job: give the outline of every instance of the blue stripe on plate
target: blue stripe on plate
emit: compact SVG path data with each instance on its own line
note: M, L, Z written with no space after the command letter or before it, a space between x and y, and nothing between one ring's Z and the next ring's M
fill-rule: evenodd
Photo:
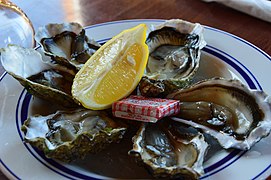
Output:
M235 162L243 156L247 151L243 151L240 155L241 156L239 156L233 160L233 161L221 168L205 176L204 175L200 178L203 179L204 179L213 175L221 171Z
M209 45L204 48L203 47L203 51L207 52L217 57L225 62L231 66L240 73L240 74L246 81L251 89L257 89L257 88L252 80L248 75L249 73L253 78L254 80L257 84L261 91L262 89L259 83L253 74L242 64L236 59L223 51L220 50L216 48ZM224 55L226 55L238 63L240 64L238 65L234 62L226 57ZM246 71L246 72L242 69L243 67ZM221 53L215 52L217 51L218 51ZM213 50L212 49L215 49L216 51ZM223 56L222 53L224 54ZM208 46L209 48L207 48Z
M245 40L244 39L232 34L222 30L217 29L212 27L206 26L203 27L206 29L207 29L221 33L233 38L240 41L256 50L266 57L268 59L271 61L271 57L265 52L256 46L249 42Z
M5 72L1 75L0 79L0 83L5 76L6 76L7 72Z
M3 166L10 174L10 175L19 180L21 179L7 166L1 159L0 157L0 162Z
M236 149L234 150L221 160L213 164L208 167L207 166L204 170L205 173L209 173L219 167L228 162L234 157L238 155L241 151L241 150Z
M165 21L166 20L160 19L133 19L129 20L126 20L114 21L102 23L89 26L85 27L85 29L89 29L98 27L103 26L115 24L121 24L125 23L125 24L130 22L133 23L143 23L145 22L156 23L154 22L158 23L160 22L161 23Z
M271 168L271 164L267 167L261 172L256 176L253 178L252 179L252 180L256 180L258 178L265 172L270 168Z
M207 29L219 32L231 37L232 37L250 46L262 54L268 59L271 61L271 59L269 55L268 55L263 51L254 45L246 41L245 40L234 35L221 30L220 30L206 26L203 26ZM131 20L117 21L104 23L98 24L91 26L85 28L88 29L97 27L113 24L117 24L131 22L153 22L151 23L158 22L162 22L165 20L157 20L147 19L142 20L138 19L139 20ZM32 153L30 149L26 146L33 156L37 159L47 167L56 172L56 171L40 160L36 157L34 153ZM27 113L26 114L27 116L28 108L29 104L27 106L27 102L26 102L22 105L25 106L21 108L25 110L21 110ZM208 172L210 172L213 168L214 170L216 165L213 166L215 167L211 167L212 165L204 169ZM22 136L18 125L17 124L17 129L22 139ZM270 164L266 169L257 176L255 178L259 176L271 166ZM6 165L5 168L9 171L15 176L17 177L11 170L10 171ZM252 81L251 81L249 86L256 87L255 84L254 86ZM6 73L1 76L0 81L3 79L6 74ZM253 77L256 81L259 87L260 87L260 85L254 76ZM219 164L224 164L221 162L216 162L218 163L217 166L222 166ZM23 115L21 111L21 116L25 118L25 114L24 113ZM105 40L100 40L100 42L105 41L108 39L103 39ZM28 104L30 100L27 97L25 101L29 100L28 102ZM16 113L16 119L18 116L17 111ZM68 178L70 177L68 177L63 174L63 176ZM17 119L16 123L20 122ZM239 154L236 152L234 152L234 154ZM230 157L225 157L228 159L230 159ZM25 120L22 120L22 118L20 123ZM0 162L3 164L4 164L2 161ZM17 107L18 109L18 105L17 103ZM223 160L224 159L220 160L223 161ZM20 98L19 101L21 100ZM235 161L237 160L236 158Z
M89 29L97 27L102 26L113 24L121 24L131 22L136 23L136 22L140 23L144 22L157 23L161 23L167 20L163 19L132 19L130 20L126 20L114 21L97 24L85 27L85 29ZM256 46L249 42L245 40L244 39L230 33L222 30L218 29L205 25L203 25L205 29L206 29L221 33L233 38L240 41L256 50L266 57L268 59L271 61L271 57L265 52Z
M28 145L23 142L23 137L22 132L21 132L19 123L22 125L25 120L27 119L28 115L28 110L31 98L32 98L32 95L28 93L26 93L26 89L24 89L21 94L19 98L19 102L17 105L16 112L16 124L17 130L22 141L24 145L31 154L34 157L41 163L48 168L58 174L69 179L73 179L66 175L60 172L51 167L46 163L45 163L41 160L37 156ZM19 105L22 104L21 108L21 112L19 107ZM21 117L19 119L19 112ZM22 103L19 103L21 102L22 100ZM22 98L23 96L23 100Z
M256 87L253 82L244 70L237 65L237 64L227 57L222 54L228 55L230 58L231 56L224 52L220 50L219 49L219 53L211 49L214 47L209 46L205 48L204 47L204 51L213 55L217 57L237 70L240 75L246 80L250 87L251 88L256 89ZM225 164L235 157L242 151L239 150L233 150L232 152L227 155L227 156L215 163L204 169L205 173L210 173L207 176L203 176L203 178L208 177L222 170L228 166L233 163L243 155L245 153L241 153L241 155L237 157L235 161L233 161L227 165ZM66 167L51 159L47 159L42 152L34 148L32 149L43 159L49 164L50 164L55 167L61 171L71 175L78 178L83 178L83 179L87 178L91 178L91 177L77 172ZM23 104L21 118L21 122L22 124L27 117L28 108L30 99L26 99ZM216 171L215 172L211 173L211 172L218 168L222 166L223 165L225 166ZM243 65L238 61L232 57L237 63L239 62L240 66L242 66ZM252 73L248 71L254 78L256 80ZM32 154L34 154L33 151Z
M48 168L52 170L56 173L70 179L73 179L60 172L64 172L76 178L87 179L94 179L93 177L82 174L68 168L62 165L56 161L51 159L46 158L43 152L32 146L24 144L25 146L28 150L37 160L43 164ZM30 102L32 96L30 94L26 93L25 97L26 98L22 97L21 101L23 101L22 105L21 116L20 120L16 116L16 121L18 133L19 133L22 140L23 142L22 131L21 133L18 122L19 123L23 124L23 123L27 118L28 110ZM205 173L209 173L214 170L228 162L232 159L239 154L240 150L234 150L222 159L206 168L204 170ZM236 160L228 164L219 170L206 176L201 177L203 178L208 177L222 170L234 162L238 159L243 155L243 153L239 156L238 156ZM49 164L54 167L51 167L47 164ZM37 153L39 157L36 155ZM24 88L23 93L25 90Z

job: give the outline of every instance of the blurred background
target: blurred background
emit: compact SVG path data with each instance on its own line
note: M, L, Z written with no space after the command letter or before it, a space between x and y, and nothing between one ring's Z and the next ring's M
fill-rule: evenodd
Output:
M213 1L207 2L200 0L114 0L11 0L14 4L18 5L27 16L32 24L24 19L17 22L13 20L17 17L16 13L4 13L8 11L0 7L0 28L13 29L10 31L5 31L1 30L0 37L5 39L4 33L16 34L17 32L20 39L28 38L25 46L31 46L33 40L31 36L33 34L32 29L36 30L41 26L51 23L74 22L78 22L84 26L111 21L115 21L127 19L167 19L178 18L193 22L198 22L203 25L209 26L223 30L236 35L252 43L271 55L271 23L256 16L252 16L225 5ZM6 179L4 175L0 171L0 179ZM0 65L0 76L4 71ZM235 1L227 0L224 4ZM250 5L247 10L252 10ZM269 8L268 14L271 10ZM237 2L240 0L234 0ZM255 2L252 0L249 2Z
M130 1L122 0L47 0L29 0L25 1L21 0L13 0L27 15L32 22L34 29L49 23L62 22L66 21L68 22L73 21L81 23L83 26L87 26L98 23L127 19L141 19L145 18L156 19L165 19L178 18L187 20L193 22L198 22L204 25L210 26L227 31L243 38L258 46L270 54L271 50L270 42L271 43L270 33L271 25L269 22L259 19L215 2L205 2L201 0L128 0ZM260 34L262 36L258 38L252 38ZM258 1L267 1L265 0L255 0ZM234 2L236 0L230 0ZM218 1L222 2L223 0Z

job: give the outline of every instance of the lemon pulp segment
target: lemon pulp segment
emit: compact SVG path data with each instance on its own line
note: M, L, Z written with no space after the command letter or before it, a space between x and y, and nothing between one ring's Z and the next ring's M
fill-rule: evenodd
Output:
M136 61L140 60L143 55L143 51L140 45L136 44L134 44L134 45L130 47L124 56L124 60L123 61L119 61L103 79L97 88L94 94L94 99L96 99L96 102L101 104L105 103L109 101L116 101L123 97L123 94L127 94L127 92L131 92L132 91L131 87L138 83L139 78L137 78L137 73L139 73L143 74L144 71L140 72L139 72L141 67L142 70L141 63ZM110 89L113 91L108 91Z
M79 101L84 107L95 110L108 108L114 102L130 94L136 87L142 77L147 63L148 55L148 48L145 43L147 26L145 24L141 24L133 28L123 31L103 45L99 50L95 52L76 75L72 87L72 96Z

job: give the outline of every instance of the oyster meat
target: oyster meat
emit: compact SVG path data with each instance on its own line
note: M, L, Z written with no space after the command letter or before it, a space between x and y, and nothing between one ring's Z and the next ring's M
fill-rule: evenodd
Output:
M173 119L197 128L214 137L220 144L224 148L237 148L243 150L248 150L257 142L262 138L268 136L271 130L271 105L269 97L262 91L249 89L238 80L228 80L221 78L212 78L214 79L205 80L197 83L185 89L181 89L167 96L167 98L174 99L178 99L181 101L180 110L181 110L177 117L171 118Z
M203 27L199 24L194 24L183 20L173 19L174 20L169 20L158 26L153 29L149 34L146 42L149 48L149 57L146 69L145 77L143 77L139 85L140 93L144 96L163 96L178 88L182 88L188 85L195 74L199 66L200 55L200 51L206 44L203 38Z
M155 177L180 178L198 179L203 173L203 165L204 157L207 151L208 146L207 142L205 142L203 134L199 133L199 132L192 128L188 128L181 123L175 122L170 119L163 119L154 124L152 123L143 123L136 135L133 138L133 149L129 151L129 154L135 156L144 163Z
M9 45L9 46L0 50L0 54L1 62L5 70L11 75L15 78L26 88L28 92L36 96L49 101L53 103L57 103L63 106L68 107L75 107L80 104L72 97L71 92L71 88L75 72L71 70L61 66L57 65L51 65L47 64L42 61L42 55L37 51L33 49L29 49L25 48L15 45Z
M95 111L83 109L78 109L73 111L57 111L56 113L45 116L31 116L25 121L21 129L25 134L24 141L34 146L43 151L48 158L52 158L67 162L80 158L84 158L89 153L97 152L103 149L111 143L119 141L123 136L126 130L125 126L110 119L106 113L101 111Z
M38 32L35 35L35 40L40 44L46 55L51 56L52 60L57 62L59 64L70 67L75 67L78 71L95 51L99 49L100 45L99 43L92 39L90 39L85 35L85 31L81 25L77 23L65 23L61 24L49 24L44 27L39 28Z

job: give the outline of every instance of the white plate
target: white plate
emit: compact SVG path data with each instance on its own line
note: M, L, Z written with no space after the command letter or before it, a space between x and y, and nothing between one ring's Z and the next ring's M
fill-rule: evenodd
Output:
M24 119L29 115L33 113L38 100L32 98L20 84L5 72L0 79L0 166L2 171L11 179L74 179L105 178L104 176L111 178L150 178L145 169L134 164L126 157L128 149L124 144L129 144L130 139L126 140L121 145L114 145L108 150L102 153L90 156L85 160L70 164L65 164L47 159L35 149L22 141L23 135L20 128ZM271 94L270 78L271 61L271 57L257 47L246 41L238 37L223 31L209 27L205 27L204 35L208 45L203 50L201 64L201 73L206 77L211 77L217 75L233 78L238 78L251 88L256 89L263 89L267 94ZM208 158L204 165L205 169L205 174L200 178L205 179L262 179L271 174L271 136L269 135L254 146L251 150L247 151L232 150L227 152L223 150L218 151ZM121 31L141 23L145 23L148 25L160 23L163 20L125 20L94 25L86 28L86 31L89 36L100 42L104 42Z

